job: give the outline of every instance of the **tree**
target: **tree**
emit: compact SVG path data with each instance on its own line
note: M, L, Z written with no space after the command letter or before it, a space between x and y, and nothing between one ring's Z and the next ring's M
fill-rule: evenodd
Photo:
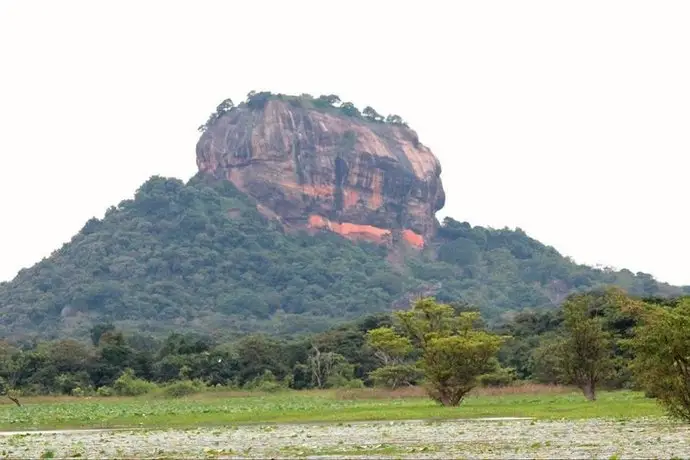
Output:
M210 115L206 123L198 127L198 131L202 132L209 128L213 124L225 113L231 111L234 107L234 103L230 98L226 98L216 107L216 111Z
M366 106L368 107L365 107L362 113L364 117L372 121L377 122L383 122L385 118L381 115L374 109L370 106Z
M405 357L409 355L413 348L411 342L407 337L403 337L397 334L389 327L381 327L367 331L367 343L374 351L375 356L379 359L384 366L399 364L403 361Z
M267 91L255 92L257 91L250 91L247 96L247 100L246 103L249 108L254 109L260 109L264 108L265 104L270 100L273 95L271 92Z
M391 114L386 117L385 122L390 124L399 125L407 127L407 123L403 120L401 116L395 114Z
M647 393L657 398L670 415L690 422L690 299L684 299L677 307L670 307L647 305L640 312L641 321L635 328L634 337L628 342L635 355L631 368L637 381Z
M418 300L409 311L396 312L395 316L398 328L421 353L419 365L427 382L427 391L430 397L446 406L457 406L462 400L477 384L477 378L484 373L493 370L494 359L505 338L476 328L480 315L476 312L458 312L450 305L437 303L432 297Z
M317 346L312 346L312 353L308 359L308 366L311 370L312 376L312 384L318 388L325 388L331 386L338 386L338 383L352 379L354 367L340 354L332 352L328 352L322 353Z
M316 107L322 108L333 107L341 102L341 100L338 95L333 94L328 95L322 95L317 98L313 102Z
M345 102L339 108L342 113L347 116L353 117L357 117L361 116L361 114L358 108L351 102Z
M227 112L232 110L234 108L234 104L233 101L229 98L228 98L224 100L217 106L216 110L216 114L221 115Z
M270 370L275 377L281 381L289 371L290 363L285 359L283 343L263 334L246 335L238 341L235 347L235 352L238 358L237 365L239 369L238 376L239 384L243 385L262 375L266 370Z
M420 369L413 365L405 362L406 359L414 349L409 338L398 335L394 330L389 327L380 327L368 331L366 337L367 344L374 352L375 357L379 359L383 366L372 371L369 376L376 386L384 386L392 389L405 384L409 385L420 378L422 374Z
M538 337L538 345L529 354L525 364L528 368L529 374L532 379L540 383L551 384L562 383L563 378L560 369L560 359L558 355L553 352L561 347L562 337L553 333L548 333Z
M90 330L90 335L93 346L97 347L100 341L103 334L107 332L111 332L115 331L115 326L111 323L100 323L102 324L97 324L93 326Z
M22 406L18 398L20 393L17 389L17 382L21 368L21 351L4 341L0 341L0 395L4 395L18 406Z
M612 372L613 360L613 341L610 333L603 329L603 316L596 316L592 310L596 299L596 293L573 294L563 303L563 337L554 343L553 352L558 360L558 372L564 382L578 385L587 399L596 400L596 387ZM612 290L609 301L616 302L620 300Z

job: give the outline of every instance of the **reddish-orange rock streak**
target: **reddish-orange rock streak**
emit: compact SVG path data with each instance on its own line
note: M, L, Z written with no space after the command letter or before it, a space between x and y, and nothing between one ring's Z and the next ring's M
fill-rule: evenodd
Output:
M422 248L425 243L423 237L417 233L409 229L405 229L402 233L403 239L409 244L418 248Z
M349 238L360 238L379 243L383 243L391 234L392 231L368 225L362 225L345 222L341 223L333 222L319 215L310 215L308 221L309 228L325 229L329 230Z

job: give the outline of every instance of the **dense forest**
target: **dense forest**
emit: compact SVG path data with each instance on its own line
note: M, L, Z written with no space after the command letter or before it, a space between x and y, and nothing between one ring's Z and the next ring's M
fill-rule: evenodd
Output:
M388 247L352 242L326 231L313 235L294 229L287 229L258 212L255 204L228 182L196 176L186 184L176 179L153 177L136 190L135 197L107 210L103 219L92 218L72 240L33 267L22 270L13 281L0 284L0 336L19 343L68 337L86 339L95 324L112 323L123 331L145 330L160 338L172 330L211 334L218 339L232 340L251 331L283 336L323 331L341 322L406 306L417 297L432 295L440 301L476 307L490 324L525 308L553 308L570 293L613 284L636 296L679 296L682 290L656 281L648 274L596 269L575 263L519 230L491 229L445 218L436 237L421 254L400 244Z
M216 387L266 391L294 389L377 386L390 388L424 384L425 378L416 361L421 355L415 352L414 342L404 340L392 331L401 329L410 311L369 315L316 334L305 334L288 339L252 333L227 343L204 333L173 332L161 338L142 332L124 332L109 324L99 324L93 327L87 340L64 339L39 342L21 347L0 341L0 392L15 396L37 394L108 395L135 395L158 390L169 396L179 396ZM672 370L673 355L665 359L662 353L676 351L674 343L687 344L690 298L630 298L618 289L606 288L570 295L561 307L541 311L525 310L492 326L482 321L477 312L461 304L440 305L431 298L415 302L435 308L451 308L458 317L473 315L476 331L502 338L468 385L501 386L525 382L583 386L590 383L593 389L639 388L640 380L633 377L634 361L642 356L653 356L652 367L643 376L653 375L661 364ZM662 318L661 328L671 320L676 326L667 335L658 329L641 329L645 312L680 314ZM596 375L567 373L568 365L579 371L595 365ZM469 353L476 353L476 348L470 346ZM639 343L630 343L635 335Z

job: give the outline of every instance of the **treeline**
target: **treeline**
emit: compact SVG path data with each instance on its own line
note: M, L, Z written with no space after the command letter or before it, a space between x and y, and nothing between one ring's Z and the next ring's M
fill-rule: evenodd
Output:
M658 397L673 413L690 418L690 407L681 408L690 393L690 297L672 299L628 297L620 288L607 288L569 295L561 308L517 313L513 318L489 329L477 311L462 305L442 304L428 298L417 301L408 310L376 315L317 334L282 340L259 334L246 335L233 342L217 343L212 337L174 332L162 341L140 334L125 334L108 324L93 327L89 343L68 339L42 343L21 349L4 342L0 346L0 380L4 392L10 395L55 394L138 395L160 387L173 397L215 386L266 391L315 388L425 385L431 397L446 405L457 405L474 386L500 386L523 382L577 385L588 399L594 400L598 389L643 388L649 396Z
M365 345L365 331L388 323L391 319L385 315L369 317L360 322L333 329L325 333L290 340L274 338L264 334L247 335L233 342L218 342L209 336L191 333L172 333L161 341L140 333L124 333L110 324L99 325L91 329L90 342L67 339L44 342L21 348L7 342L0 342L0 379L6 392L13 389L23 395L60 394L136 395L149 391L156 385L163 385L183 381L193 382L195 387L214 386L270 391L281 388L303 389L342 386L363 386L368 374L378 366L374 352Z

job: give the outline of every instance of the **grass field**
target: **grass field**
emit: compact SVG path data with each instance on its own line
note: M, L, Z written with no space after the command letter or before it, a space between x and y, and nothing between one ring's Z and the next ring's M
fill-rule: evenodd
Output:
M292 391L273 394L259 394L232 392L210 392L179 399L167 399L152 397L126 398L89 398L53 397L23 398L23 407L17 407L7 400L0 403L0 430L10 431L19 430L81 428L183 428L204 426L248 424L255 423L336 422L391 420L441 420L486 417L533 417L540 420L572 420L596 418L628 419L663 416L662 412L654 400L645 398L641 393L626 391L602 392L595 402L587 402L579 392L559 387L527 387L478 392L467 398L458 408L444 408L427 399L419 388L393 392L366 389L358 390Z

